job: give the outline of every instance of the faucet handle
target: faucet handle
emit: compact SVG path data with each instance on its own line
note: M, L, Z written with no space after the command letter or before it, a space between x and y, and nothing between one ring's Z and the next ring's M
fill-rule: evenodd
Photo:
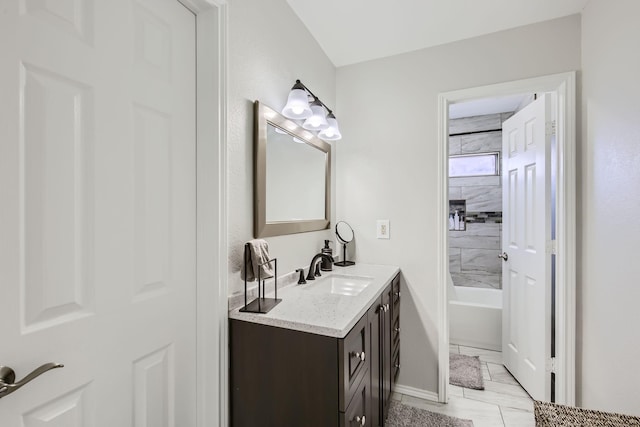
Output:
M307 283L304 276L304 269L302 268L300 269L295 269L297 270L295 271L300 273L299 277L298 284L305 284Z
M314 275L317 277L319 277L321 276L320 269L320 264L318 261L315 266L315 271Z

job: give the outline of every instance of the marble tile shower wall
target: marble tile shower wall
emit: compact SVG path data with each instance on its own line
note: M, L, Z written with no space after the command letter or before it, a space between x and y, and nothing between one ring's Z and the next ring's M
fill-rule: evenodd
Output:
M502 269L501 260L497 257L501 248L502 189L500 176L449 178L449 200L466 200L466 231L449 231L450 271L455 286L465 286L501 289ZM514 113L504 113L450 120L449 155L455 155L502 151L502 122ZM481 131L491 131L480 133L461 135L455 134Z

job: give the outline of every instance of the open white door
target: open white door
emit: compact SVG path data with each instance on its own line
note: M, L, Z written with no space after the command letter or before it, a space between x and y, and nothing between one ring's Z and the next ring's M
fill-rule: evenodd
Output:
M551 238L550 169L550 137L547 133L547 124L550 120L550 104L548 96L543 95L503 123L503 234L502 238L503 258L503 352L504 364L530 395L535 399L550 400L550 374L546 369L546 361L550 359L551 337L550 304L551 280L550 257L546 251Z
M0 364L15 369L17 381L45 362L62 362L66 367L48 372L11 394L0 397L0 424L4 427L161 427L196 426L196 249L195 16L175 0L77 0L57 1L5 0L0 15L0 39L3 47L0 62L0 267L2 318L0 322Z

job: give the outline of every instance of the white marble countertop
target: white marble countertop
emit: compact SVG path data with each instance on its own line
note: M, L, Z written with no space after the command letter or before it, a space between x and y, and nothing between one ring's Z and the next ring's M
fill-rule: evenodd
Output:
M302 285L292 285L278 290L278 297L283 300L267 314L247 313L239 312L239 308L234 309L229 312L229 318L339 338L344 338L399 271L399 267L383 265L358 264L348 267L334 267L332 272L322 272L322 277ZM323 287L330 284L317 282L331 276L346 276L370 279L371 283L355 296L335 294Z

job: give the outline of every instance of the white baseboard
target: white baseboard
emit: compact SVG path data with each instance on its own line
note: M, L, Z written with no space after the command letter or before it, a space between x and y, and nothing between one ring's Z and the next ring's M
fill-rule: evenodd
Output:
M393 391L397 393L414 397L435 402L438 402L438 393L426 390L419 389L412 387L399 384L396 384Z
M450 337L450 345L459 345L481 349L485 349L490 350L501 352L502 351L502 347L501 343L497 344L495 342L483 341L478 341L463 339L454 339Z

